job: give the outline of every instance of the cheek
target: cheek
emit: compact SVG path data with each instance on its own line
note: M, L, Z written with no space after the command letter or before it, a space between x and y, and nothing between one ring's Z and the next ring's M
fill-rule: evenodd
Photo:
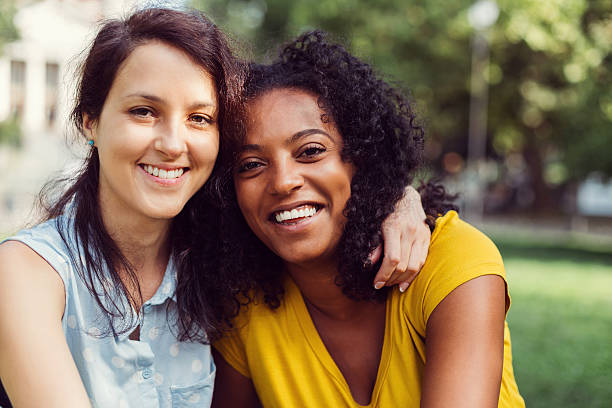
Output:
M149 129L126 125L120 123L114 126L103 126L97 129L96 140L96 146L100 154L101 160L105 157L110 160L114 160L126 158L132 159L142 154L147 150L152 139ZM112 122L108 120L104 123Z
M333 174L328 175L328 180L334 180L334 184L332 191L337 201L336 209L342 212L351 194L351 183L355 170L353 165L339 161L333 168Z
M250 191L248 182L236 180L234 184L235 188L236 196L238 205L242 213L247 221L249 221L250 215L253 211L251 207L252 207L255 200L252 195L252 191Z
M219 150L219 138L218 134L208 135L204 137L201 135L192 142L189 150L199 166L204 167L212 167L214 164L217 158Z
M256 203L259 201L257 197L257 189L253 180L236 180L234 184L238 205L243 216L249 227L259 236L258 230Z

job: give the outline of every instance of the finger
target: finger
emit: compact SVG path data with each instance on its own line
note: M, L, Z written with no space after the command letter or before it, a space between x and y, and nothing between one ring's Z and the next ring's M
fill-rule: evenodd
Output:
M374 288L379 289L386 283L393 273L400 260L401 251L399 234L391 234L388 230L384 237L384 254L381 266L374 279Z
M412 246L412 250L410 254L409 261L408 259L406 270L412 273L417 273L420 269L422 265L423 265L427 255L424 249L422 244L416 244Z
M405 279L404 274L406 272L412 253L415 247L413 237L412 235L401 235L405 239L409 239L411 242L405 242L401 244L401 255L399 264L396 267L391 277L387 281L386 286L391 286L396 284L400 282Z
M407 270L406 271L400 274L398 274L392 278L393 280L390 279L387 286L400 285L405 282L412 282L417 273Z
M368 258L368 262L369 260L370 264L374 264L378 262L378 261L382 255L382 245L378 245L369 255Z
M425 262L427 256L427 252L429 247L429 242L423 242L420 244L414 244L411 256L411 260L408 267L406 271L399 279L399 291L404 292L419 274ZM415 262L413 258L417 260Z
M428 225L424 222L423 222L418 230L417 235L414 239L420 242L424 250L423 253L426 258L427 255L431 238L431 231Z
M402 293L406 291L408 287L409 287L416 277L417 275L417 273L415 273L411 275L411 277L404 281L399 284L399 289Z

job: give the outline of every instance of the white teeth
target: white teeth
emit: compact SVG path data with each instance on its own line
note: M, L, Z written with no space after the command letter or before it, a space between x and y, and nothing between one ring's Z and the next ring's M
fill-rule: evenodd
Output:
M317 211L315 207L308 205L300 207L299 209L286 210L275 213L275 220L280 223L282 222L299 218L311 217L315 215Z
M172 170L168 170L160 169L151 165L143 165L142 168L148 173L156 177L163 179L172 179L181 177L184 173L184 169L182 168Z

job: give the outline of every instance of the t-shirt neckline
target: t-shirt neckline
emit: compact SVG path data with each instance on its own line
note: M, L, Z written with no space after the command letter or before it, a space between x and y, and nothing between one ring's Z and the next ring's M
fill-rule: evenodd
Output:
M387 374L392 352L391 341L393 334L392 332L391 317L393 307L390 301L392 294L390 293L386 300L385 323L385 330L382 350L375 383L372 393L369 405L361 405L355 401L348 385L342 373L328 351L316 328L304 301L302 294L293 279L287 274L285 299L289 299L288 303L295 314L299 325L309 345L321 363L330 374L340 385L343 393L345 393L356 407L373 407L377 406L378 397L387 377Z

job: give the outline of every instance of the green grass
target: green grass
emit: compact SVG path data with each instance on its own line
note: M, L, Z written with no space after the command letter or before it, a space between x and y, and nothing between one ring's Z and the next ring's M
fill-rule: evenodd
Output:
M612 252L537 244L513 243L504 238L496 241L505 260L512 300L512 305L508 318L512 336L515 374L519 387L528 407L601 408L612 406Z

